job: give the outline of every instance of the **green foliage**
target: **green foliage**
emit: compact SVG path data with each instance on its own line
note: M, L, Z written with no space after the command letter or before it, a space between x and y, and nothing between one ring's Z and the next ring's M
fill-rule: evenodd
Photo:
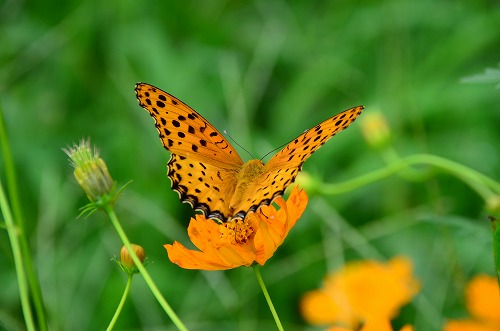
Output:
M383 167L386 160L363 140L360 129L364 114L377 110L389 120L393 147L401 157L424 153L434 154L466 166L497 180L500 172L498 91L494 84L464 84L461 80L498 65L500 7L490 1L420 1L414 0L313 2L309 1L103 2L88 0L51 3L8 1L0 5L0 95L16 169L26 229L51 326L54 330L99 330L109 323L127 280L111 260L123 245L103 214L95 213L85 221L76 220L79 208L88 202L74 179L61 148L88 137L98 146L113 178L121 184L133 180L116 204L117 213L130 240L144 247L151 262L147 270L178 315L190 330L249 330L274 328L274 323L251 270L242 268L225 272L200 272L181 269L168 261L163 244L178 241L188 244L186 229L192 209L180 203L166 176L167 152L162 148L151 118L136 102L133 87L139 81L150 83L177 96L231 136L257 158L278 147L319 122L351 106L363 104L367 109L350 128L336 136L306 163L303 169L321 183L339 183ZM385 260L397 255L407 255L415 262L415 273L423 285L419 296L398 318L395 324L410 323L423 330L440 330L443 320L465 316L462 293L467 280L479 273L495 274L492 241L484 199L466 183L446 172L417 167L427 176L410 179L402 173L338 195L312 194L307 211L274 257L260 270L285 330L301 330L307 327L297 312L301 294L318 287L326 273L350 260L371 258ZM175 329L138 275L115 329ZM6 231L0 231L0 325L17 325L23 318L17 290L16 273ZM0 172L3 178L6 169L2 158Z

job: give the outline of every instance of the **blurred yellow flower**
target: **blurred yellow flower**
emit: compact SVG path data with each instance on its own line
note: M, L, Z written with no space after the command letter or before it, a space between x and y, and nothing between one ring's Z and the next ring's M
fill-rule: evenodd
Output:
M303 316L309 323L317 325L325 325L332 324L344 326L351 329L356 329L361 323L365 323L363 330L391 330L389 320L396 315L400 307L409 302L419 289L419 283L412 275L412 263L405 257L395 257L386 264L373 261L364 261L349 263L339 271L332 273L325 278L323 288L306 293L301 302L301 311Z
M235 268L241 266L250 266L255 262L263 266L283 242L291 229L296 223L304 211L308 201L306 193L295 186L286 202L281 196L273 201L280 207L279 211L274 206L263 206L257 212L249 213L244 220L231 221L221 224L215 222L200 215L191 219L188 229L188 234L192 242L200 250L190 250L178 242L164 245L167 250L170 261L185 269L216 270L223 270Z
M376 111L372 111L366 115L364 119L361 123L361 130L364 137L368 144L375 148L383 148L387 146L390 141L391 137L391 133L390 128L384 115L380 112Z
M453 320L446 323L443 331L496 331L500 330L500 295L497 278L486 275L479 275L470 281L466 288L465 292L467 308L473 318L468 320Z

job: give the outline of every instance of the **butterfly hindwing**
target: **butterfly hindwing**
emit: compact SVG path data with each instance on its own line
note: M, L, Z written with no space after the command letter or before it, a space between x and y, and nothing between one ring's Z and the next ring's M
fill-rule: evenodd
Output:
M212 164L199 162L180 156L176 154L172 154L167 164L168 168L168 177L171 179L172 189L178 193L181 201L190 204L196 210L202 211L207 218L214 218L223 222L232 216L228 208L228 200L234 193L237 182L236 177L237 170L223 170Z

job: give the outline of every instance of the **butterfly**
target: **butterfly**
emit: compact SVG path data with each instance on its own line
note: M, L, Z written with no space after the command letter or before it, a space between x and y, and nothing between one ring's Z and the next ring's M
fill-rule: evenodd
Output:
M154 86L144 83L138 83L135 88L136 96L141 107L147 110L153 118L163 145L171 154L167 167L172 189L177 192L181 201L190 204L194 209L202 212L206 218L213 219L219 222L226 222L233 219L244 219L248 212L254 212L263 205L268 205L277 197L282 195L287 187L293 183L303 164L312 154L337 133L348 127L362 113L363 106L354 107L332 117L306 131L289 143L266 163L256 159L251 160L244 163L236 151L220 132L203 117L189 106L174 96Z

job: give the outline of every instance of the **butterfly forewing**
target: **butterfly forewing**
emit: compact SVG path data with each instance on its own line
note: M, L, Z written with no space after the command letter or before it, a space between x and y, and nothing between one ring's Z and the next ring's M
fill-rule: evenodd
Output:
M266 163L266 170L271 171L275 168L287 168L293 165L299 167L299 171L301 165L317 150L337 133L347 128L361 113L364 108L363 106L359 106L351 108L328 119L308 130L293 140L288 144L279 152Z
M155 123L164 147L168 150L173 153L203 161L214 163L221 167L234 168L243 164L239 155L221 133L204 118L194 110L180 100L164 91L151 85L143 83L138 83L135 89L137 98L141 106L148 111L155 121Z
M149 84L139 83L135 89L137 98L141 106L148 111L153 118L161 140L164 147L172 153L171 157L168 163L168 176L171 181L172 189L178 193L182 201L190 204L194 209L202 211L207 217L216 218L223 221L230 216L225 200L233 194L236 183L236 176L243 163L239 155L221 133L199 114L183 102L171 95Z
M292 184L300 171L303 163L319 148L337 133L348 127L359 115L363 111L363 106L359 106L347 110L328 119L302 134L288 144L265 164L264 171L251 187L247 191L246 196L251 197L251 201L247 201L251 206L256 202L261 204L268 204L276 197L282 195L287 187ZM243 206L242 210L249 206Z

